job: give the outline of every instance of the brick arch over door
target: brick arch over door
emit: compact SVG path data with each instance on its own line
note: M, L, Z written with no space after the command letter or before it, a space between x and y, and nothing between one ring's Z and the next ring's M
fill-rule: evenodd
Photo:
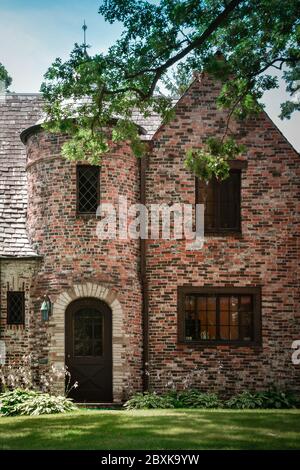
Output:
M64 366L65 362L65 313L66 309L70 303L77 299L89 297L98 299L104 301L110 308L112 312L112 346L113 364L112 368L113 376L113 400L118 401L122 400L124 378L124 374L126 369L122 355L122 350L125 343L124 336L124 322L122 306L117 298L117 294L112 290L102 285L91 283L75 284L72 288L61 293L56 299L53 304L53 308L49 326L52 330L50 348L50 362L58 367ZM61 383L58 388L65 387Z

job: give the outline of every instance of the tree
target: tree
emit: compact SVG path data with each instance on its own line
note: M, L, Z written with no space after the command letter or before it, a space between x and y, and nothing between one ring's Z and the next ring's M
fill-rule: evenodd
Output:
M9 75L6 69L2 63L0 63L0 82L4 82L5 89L9 89L8 88L11 84L12 83L12 79Z
M138 135L138 129L131 119L133 109L137 108L146 116L153 111L161 114L163 121L172 116L170 97L159 91L159 84L169 83L169 90L188 83L191 71L205 69L223 82L222 89L217 101L219 106L228 110L228 118L244 119L251 114L259 112L262 108L258 101L266 90L278 87L277 79L270 72L272 68L283 70L289 92L299 91L300 38L300 0L272 0L162 0L158 2L135 0L104 0L99 11L109 23L119 22L123 24L124 30L119 40L104 54L89 55L85 44L76 44L67 62L57 58L46 73L41 89L46 100L47 128L54 132L69 132L72 139L64 145L63 154L72 159L87 159L96 164L109 148L109 141L129 140L136 156L143 155L144 147ZM241 152L242 148L236 144L232 136L228 137L228 128L222 139L209 139L202 152L189 152L186 165L199 176L207 178L214 174L221 178L227 176L226 159ZM288 116L299 107L286 103L282 107L282 116ZM219 60L218 51L222 53L224 60ZM175 72L175 84L171 79ZM107 132L110 126L112 133Z

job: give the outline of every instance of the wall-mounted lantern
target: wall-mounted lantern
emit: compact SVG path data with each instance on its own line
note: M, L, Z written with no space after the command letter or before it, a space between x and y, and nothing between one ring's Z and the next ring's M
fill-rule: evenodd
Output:
M43 301L40 309L43 322L44 321L48 321L51 313L51 302L49 297L47 296L49 295L44 295Z

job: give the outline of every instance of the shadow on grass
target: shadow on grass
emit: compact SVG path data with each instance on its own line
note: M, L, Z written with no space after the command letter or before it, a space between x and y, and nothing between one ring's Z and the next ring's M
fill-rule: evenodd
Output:
M34 417L0 418L0 449L101 449L120 450L143 449L147 450L198 449L300 449L300 411L273 411L169 410L156 410L154 411L81 411L69 414Z

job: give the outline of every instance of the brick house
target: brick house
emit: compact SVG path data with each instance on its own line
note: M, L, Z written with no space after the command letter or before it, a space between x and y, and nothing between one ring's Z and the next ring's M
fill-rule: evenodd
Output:
M156 116L146 119L135 116L150 151L141 162L134 157L127 145L116 146L103 159L101 167L67 161L61 157L61 146L68 137L46 133L40 125L42 102L40 95L7 94L0 103L0 271L1 293L0 339L6 349L6 364L20 361L23 354L32 353L37 372L47 371L52 364L59 366L68 365L73 377L80 385L74 396L78 401L97 402L121 401L131 392L149 388L160 391L172 383L181 388L185 384L226 395L247 389L261 390L273 385L298 391L300 384L299 366L292 363L292 342L300 338L299 275L299 156L265 113L241 123L235 122L230 126L240 142L245 144L247 151L237 160L231 162L230 178L222 183L212 181L207 185L198 181L183 165L186 149L200 146L205 138L220 134L226 124L226 114L216 108L215 100L221 85L206 74L199 74L185 94L174 106L175 114L170 123L162 126ZM205 237L203 249L196 251L186 250L185 239L156 240L122 239L100 240L96 233L96 208L99 202L117 203L120 195L126 196L129 204L205 203ZM43 318L41 308L43 301L51 303L50 315ZM54 386L64 390L64 378Z

